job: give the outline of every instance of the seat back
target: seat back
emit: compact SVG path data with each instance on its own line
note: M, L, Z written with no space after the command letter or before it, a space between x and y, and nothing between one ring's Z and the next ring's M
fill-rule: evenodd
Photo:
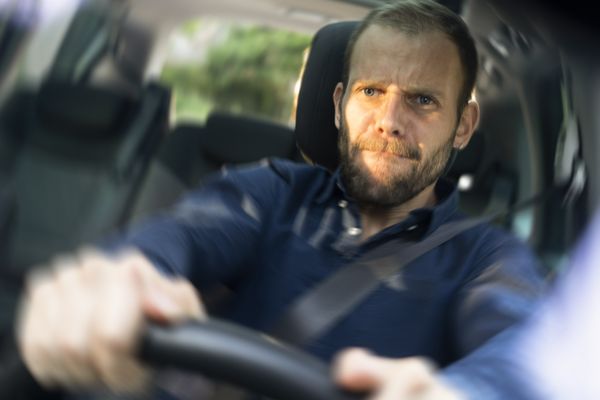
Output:
M293 159L299 159L294 139L294 131L285 125L254 117L215 112L208 117L205 125L187 123L178 125L161 146L157 160L152 166L135 211L135 219L140 218L171 205L184 191L198 186L205 177L226 165L244 164L254 162L266 157L275 157Z
M11 237L11 233L13 229L16 207L16 203L12 186L9 180L0 173L0 263L8 258L8 250Z
M0 349L8 336L12 332L10 328L13 322L15 308L17 303L18 295L19 280L15 278L4 264L8 257L8 252L10 245L10 241L14 227L16 205L13 188L9 180L0 171Z
M295 132L297 144L302 154L312 162L332 170L336 169L339 162L337 146L338 131L334 123L335 112L333 102L333 94L336 84L342 80L343 61L346 47L352 33L358 25L358 21L344 21L327 25L320 29L313 38L301 81L297 104Z
M42 85L25 113L26 121L18 127L24 130L17 135L23 139L11 169L17 208L12 244L10 249L11 263L20 269L43 261L57 252L68 251L84 243L95 240L128 221L131 204L150 160L168 128L169 92L160 86L151 84L143 88L136 96L82 84L48 81Z
M170 143L165 143L165 147L161 157L188 186L194 186L206 175L219 169L226 164L241 164L253 162L265 157L272 157L293 158L296 150L294 140L294 133L292 129L284 125L253 117L216 112L211 114L207 119L205 126L181 125L176 128ZM176 156L184 151L183 147L190 143L194 143L195 156L184 159Z

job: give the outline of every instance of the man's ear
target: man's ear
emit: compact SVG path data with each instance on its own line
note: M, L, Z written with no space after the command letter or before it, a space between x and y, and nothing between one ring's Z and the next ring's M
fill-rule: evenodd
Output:
M334 123L339 130L340 126L341 114L342 100L344 91L344 87L342 82L338 82L335 88L333 95L333 99L335 111L335 116Z
M474 100L470 100L464 108L461 115L454 141L454 149L461 150L467 146L478 125L480 116L480 111L478 103Z

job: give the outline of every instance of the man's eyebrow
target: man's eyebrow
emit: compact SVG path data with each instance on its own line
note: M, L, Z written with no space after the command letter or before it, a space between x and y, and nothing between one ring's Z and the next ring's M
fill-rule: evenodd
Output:
M375 80L369 79L355 79L355 80L351 82L351 87L362 86L387 86L387 83L382 81Z
M442 98L444 97L444 93L442 91L431 88L423 87L411 87L405 90L405 91L410 94L417 95L426 95L438 98Z

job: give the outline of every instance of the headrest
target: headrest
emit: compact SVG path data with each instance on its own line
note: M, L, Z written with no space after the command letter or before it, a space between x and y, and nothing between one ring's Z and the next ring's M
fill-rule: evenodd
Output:
M246 163L255 161L268 156L287 157L292 157L295 150L294 143L294 137L292 129L284 125L278 124L265 120L244 116L233 115L222 113L213 113L206 121L206 133L200 137L200 146L206 156L213 161L220 163Z
M55 134L68 138L73 138L83 140L95 139L100 140L109 140L122 133L128 122L135 105L136 99L129 95L104 88L74 83L55 81L46 81L41 86L35 100L35 118L40 127L45 127L45 135Z
M334 122L334 111L333 94L336 84L341 81L345 48L353 31L358 25L358 21L345 21L327 25L319 30L313 39L301 82L297 105L295 131L297 144L302 153L314 163L333 170L337 167L339 160L337 148L337 138L338 132Z

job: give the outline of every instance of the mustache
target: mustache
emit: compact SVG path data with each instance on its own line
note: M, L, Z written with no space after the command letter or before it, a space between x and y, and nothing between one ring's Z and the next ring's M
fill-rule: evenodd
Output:
M417 161L420 161L422 156L420 148L410 145L405 142L396 140L389 140L378 138L364 138L356 141L353 146L356 150L360 150L391 153L401 157Z

